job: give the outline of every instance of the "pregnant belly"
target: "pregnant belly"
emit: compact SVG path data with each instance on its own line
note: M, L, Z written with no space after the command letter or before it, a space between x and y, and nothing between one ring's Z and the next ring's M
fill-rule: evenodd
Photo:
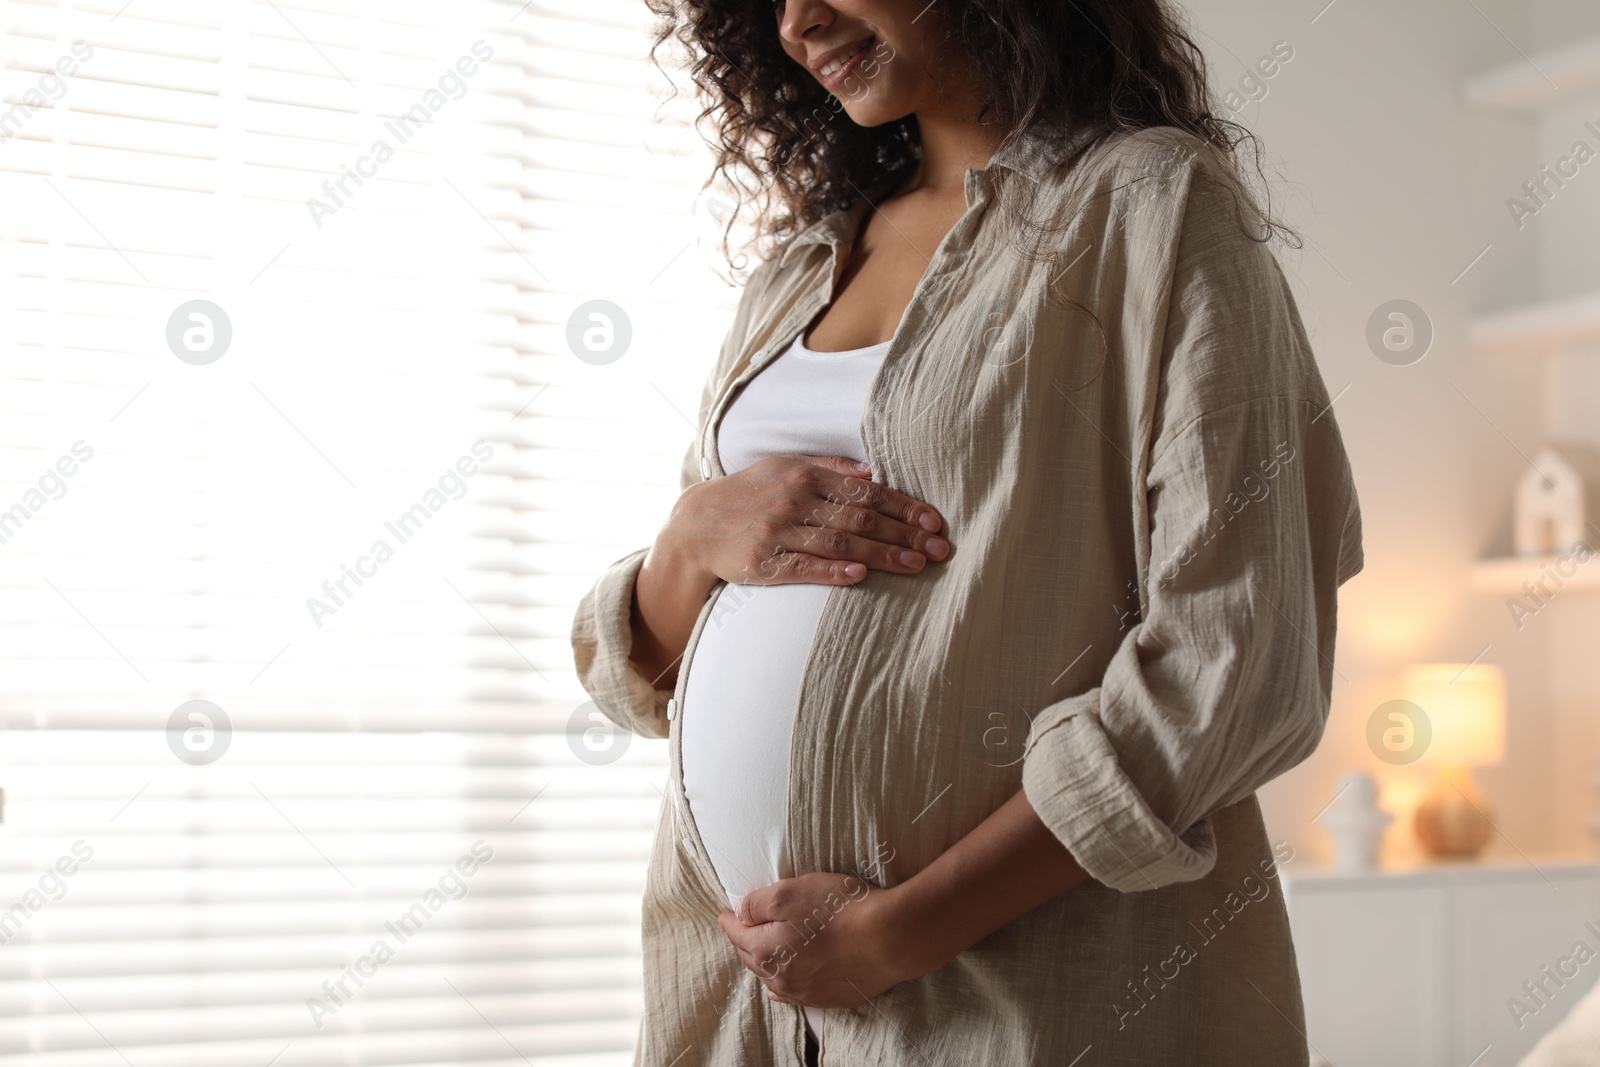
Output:
M680 716L682 781L691 816L733 908L745 893L788 876L784 855L790 744L803 672L830 587L817 585L750 586L724 585L691 655Z

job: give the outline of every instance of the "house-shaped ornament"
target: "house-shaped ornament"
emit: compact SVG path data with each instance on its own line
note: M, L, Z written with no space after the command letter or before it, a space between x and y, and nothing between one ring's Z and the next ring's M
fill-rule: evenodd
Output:
M1593 547L1600 546L1600 450L1577 442L1550 442L1536 455L1532 469L1527 470L1518 482L1515 499L1514 546L1518 555L1545 555L1570 553L1580 541Z

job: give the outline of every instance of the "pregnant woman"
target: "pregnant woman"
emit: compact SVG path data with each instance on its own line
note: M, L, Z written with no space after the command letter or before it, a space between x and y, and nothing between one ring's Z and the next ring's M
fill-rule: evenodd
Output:
M724 171L750 189L768 253L750 278L704 395L679 499L652 545L618 560L582 602L572 632L579 675L603 713L637 734L670 739L671 789L662 809L644 897L645 1012L636 1059L641 1066L1305 1065L1308 1058L1296 966L1275 862L1254 792L1316 748L1329 710L1338 587L1361 568L1360 519L1348 462L1322 380L1238 153L1246 132L1211 115L1201 56L1162 0L778 0L652 0L669 39L689 47Z

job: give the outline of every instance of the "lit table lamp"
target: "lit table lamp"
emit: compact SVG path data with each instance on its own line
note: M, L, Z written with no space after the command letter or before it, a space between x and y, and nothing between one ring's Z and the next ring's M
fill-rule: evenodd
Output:
M1471 768L1499 764L1504 757L1505 727L1505 688L1501 668L1486 664L1421 664L1406 669L1403 686L1405 699L1421 707L1431 726L1431 742L1423 758L1438 769L1433 788L1416 811L1414 826L1417 836L1430 853L1438 857L1471 858L1478 854L1492 835L1490 806L1471 778Z

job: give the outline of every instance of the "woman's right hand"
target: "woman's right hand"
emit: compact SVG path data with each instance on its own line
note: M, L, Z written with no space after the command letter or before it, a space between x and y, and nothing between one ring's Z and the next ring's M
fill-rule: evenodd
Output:
M919 573L929 561L941 562L951 554L940 514L930 505L870 480L870 469L845 457L772 456L731 475L696 483L683 492L638 572L631 615L632 661L659 688L670 688L696 619L717 580L754 585L795 584L854 585L873 568L905 576Z
M847 585L860 581L870 568L906 575L919 573L929 560L940 562L949 556L949 542L939 535L943 519L933 507L870 479L870 468L846 457L771 456L738 472L692 485L682 494L657 542L670 541L679 551L666 550L693 565L709 586L716 580L757 585L801 583Z

